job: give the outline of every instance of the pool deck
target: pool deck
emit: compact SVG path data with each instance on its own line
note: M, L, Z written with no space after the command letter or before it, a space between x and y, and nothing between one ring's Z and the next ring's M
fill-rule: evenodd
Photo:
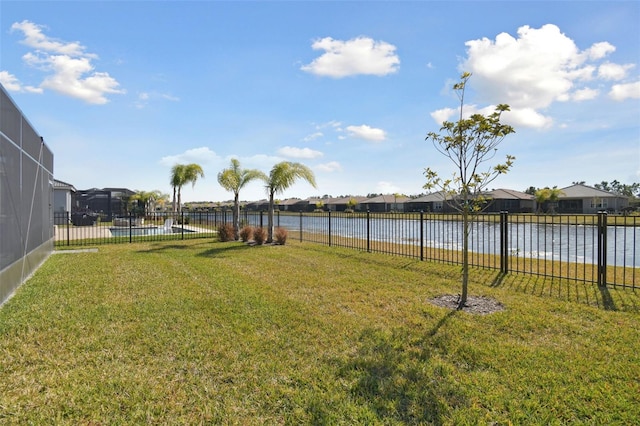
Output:
M108 226L69 226L69 227L54 225L54 241L78 240L79 239L107 239L113 237ZM185 225L184 228L185 232L206 233L214 233L215 231L209 229L197 227L198 226ZM173 226L174 229L180 229L180 226ZM176 236L181 232L175 232Z

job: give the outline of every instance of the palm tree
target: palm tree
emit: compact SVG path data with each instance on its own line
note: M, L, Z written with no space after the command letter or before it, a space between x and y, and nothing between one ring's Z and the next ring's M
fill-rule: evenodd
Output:
M178 188L181 188L184 184L185 165L177 164L172 167L171 171L171 175L170 182L172 186L173 190L172 206L172 210L175 214L177 211L177 204L176 206L177 196L176 198Z
M137 201L137 208L144 212L144 215L148 215L152 209L153 211L155 202L161 198L163 194L158 190L152 191L138 191L129 199L132 201Z
M203 169L197 164L193 163L186 165L177 164L173 166L171 174L171 184L173 188L173 211L180 213L181 211L181 188L188 183L190 183L194 186L199 177L204 177ZM177 194L177 210L176 207L176 192Z
M231 161L230 167L221 171L218 175L218 182L225 190L234 192L233 224L234 230L234 238L237 240L239 236L239 221L240 211L239 194L241 189L247 184L253 180L258 179L266 180L266 175L261 171L253 169L241 169L239 160L233 158Z
M267 243L273 242L273 234L274 196L285 191L299 178L303 178L316 189L315 177L311 169L304 165L299 163L283 161L274 165L268 177L265 178L267 192L269 196L268 225L268 234Z
M561 195L564 195L563 191L562 191L555 186L552 188L547 187L540 189L536 190L535 195L535 199L538 206L538 213L542 212L542 208L545 203L549 203L549 213L555 213L555 206Z

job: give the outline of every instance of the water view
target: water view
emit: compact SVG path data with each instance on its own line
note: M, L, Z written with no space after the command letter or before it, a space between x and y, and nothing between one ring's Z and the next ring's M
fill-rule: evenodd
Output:
M597 263L598 255L597 226L587 225L520 223L509 223L508 228L508 252L514 256L579 263ZM422 244L427 247L455 250L462 250L462 222L437 220L425 220L421 235L420 220L391 219L372 219L369 228L369 238L373 241L419 245L422 236ZM640 267L640 227L622 226L608 226L606 238L607 250L607 264L612 265L632 267ZM499 223L475 222L471 226L470 241L470 249L474 252L485 254L500 254L500 227ZM280 215L279 225L293 231L329 233L329 221L327 215L317 216L296 216ZM358 217L331 216L330 235L353 238L367 239L367 219Z

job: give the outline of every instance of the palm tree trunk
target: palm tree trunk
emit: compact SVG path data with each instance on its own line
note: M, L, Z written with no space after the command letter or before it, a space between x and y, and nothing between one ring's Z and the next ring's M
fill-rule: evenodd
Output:
M178 216L181 212L181 189L182 188L178 187L177 196L177 210Z
M240 211L239 213L240 208L239 203L239 193L236 192L234 198L233 219L234 235L234 239L237 240L239 239L239 217Z
M173 192L172 207L174 214L176 211L176 187L174 185L173 189Z
M273 218L274 214L274 195L272 191L270 194L269 204L268 215L268 237L266 242L268 243L272 243L273 241L274 227L273 222L274 222Z

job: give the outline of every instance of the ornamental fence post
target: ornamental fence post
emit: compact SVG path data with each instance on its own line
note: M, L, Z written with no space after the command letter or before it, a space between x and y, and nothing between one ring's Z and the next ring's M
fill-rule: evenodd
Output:
M303 215L302 210L300 210L299 215L299 228L300 242L304 241L303 240Z
M423 261L424 259L424 211L421 210L420 213L420 260Z
M331 227L331 212L329 209L328 214L328 242L330 248L332 246Z
M132 231L134 218L133 213L129 213L129 243L132 243Z
M598 212L597 237L597 283L599 287L607 287L607 212L605 211Z
M501 211L500 214L500 270L502 274L506 274L509 272L509 268L508 229L509 218L508 215L508 211Z
M370 210L367 210L366 221L367 247L367 252L371 252L370 243Z

